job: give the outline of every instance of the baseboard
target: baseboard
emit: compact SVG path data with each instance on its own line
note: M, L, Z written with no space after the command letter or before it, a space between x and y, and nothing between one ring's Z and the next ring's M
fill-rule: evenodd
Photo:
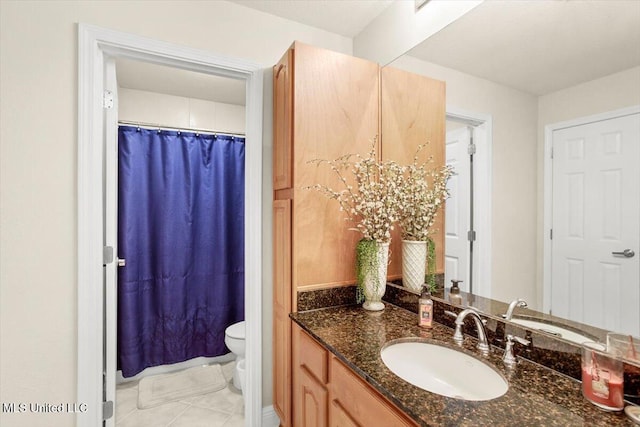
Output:
M275 412L273 406L271 405L262 409L262 427L277 427L281 424L279 418Z

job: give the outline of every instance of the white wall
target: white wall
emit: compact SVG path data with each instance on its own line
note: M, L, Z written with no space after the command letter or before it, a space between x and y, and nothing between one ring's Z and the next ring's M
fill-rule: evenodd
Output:
M493 120L493 155L492 162L493 196L491 204L492 212L492 298L508 302L517 297L525 298L535 309L537 300L536 289L536 193L537 97L511 88L405 55L392 63L391 66L446 81L446 106L491 115Z
M245 106L210 101L132 89L124 88L118 88L118 120L132 121L139 123L160 124L168 127L189 128L221 132L244 134L246 117Z
M77 329L77 287L77 244L77 187L77 23L82 22L141 35L234 57L244 58L271 67L295 39L348 54L353 50L351 39L223 1L184 1L176 2L0 1L0 279L0 394L2 402L32 402L49 403L76 402ZM265 256L263 272L264 302L263 405L271 404L271 261ZM74 426L74 416L67 414L4 414L0 414L0 424L14 426ZM271 198L271 78L265 76L264 157L264 200ZM271 207L264 203L264 253L270 254Z
M544 126L596 114L621 109L627 107L640 105L640 67L635 67L630 69L539 97L538 110L538 145L537 149L538 203L538 220L537 224L538 234L537 251L538 257L537 274L538 294L541 300L543 287L544 210Z

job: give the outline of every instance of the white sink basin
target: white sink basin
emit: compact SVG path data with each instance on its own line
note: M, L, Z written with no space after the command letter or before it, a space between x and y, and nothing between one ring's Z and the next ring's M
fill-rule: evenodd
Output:
M500 374L488 365L480 360L463 352L435 344L424 342L400 342L385 347L381 352L381 357L386 366L394 373L404 380L424 390L445 396L464 400L475 401L490 400L504 395L508 389L508 383Z
M586 336L558 326L533 320L516 318L512 318L511 322L518 324L527 328L549 333L553 335L578 344L589 341L593 341L594 339Z

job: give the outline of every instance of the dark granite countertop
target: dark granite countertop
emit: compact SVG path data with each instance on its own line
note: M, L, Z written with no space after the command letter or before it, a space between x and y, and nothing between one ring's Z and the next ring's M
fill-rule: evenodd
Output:
M437 323L429 330L418 328L416 314L387 303L383 312L369 312L356 305L327 308L291 314L291 318L366 381L422 426L495 426L516 424L522 426L633 426L632 422L621 413L603 412L582 397L580 382L549 369L520 358L516 369L507 369L501 360L502 350L494 348L488 358L483 358L475 348L477 340L466 335L462 350L452 342L452 329ZM395 375L385 366L380 357L380 351L388 342L401 339L433 341L472 354L490 364L509 381L509 389L506 394L496 399L482 402L458 400L425 391L406 382ZM455 369L455 366L443 366L443 369Z

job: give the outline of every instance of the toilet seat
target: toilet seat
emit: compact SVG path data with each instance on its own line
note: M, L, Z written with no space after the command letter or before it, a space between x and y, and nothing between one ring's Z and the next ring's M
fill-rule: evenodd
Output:
M238 322L231 325L225 330L225 334L229 337L235 339L240 339L244 340L245 338L245 321L240 321L242 322Z

